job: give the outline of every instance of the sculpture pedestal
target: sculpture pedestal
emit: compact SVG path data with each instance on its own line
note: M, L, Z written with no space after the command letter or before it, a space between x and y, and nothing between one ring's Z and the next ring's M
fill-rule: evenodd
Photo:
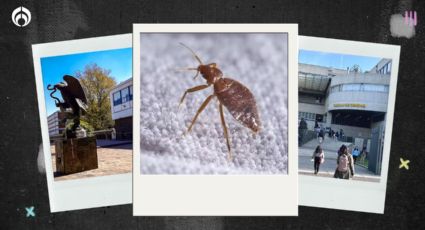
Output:
M98 168L98 164L96 142L96 137L85 137L83 138L72 138L65 140L61 140L55 141L56 159L56 171L61 174L70 174L84 171Z

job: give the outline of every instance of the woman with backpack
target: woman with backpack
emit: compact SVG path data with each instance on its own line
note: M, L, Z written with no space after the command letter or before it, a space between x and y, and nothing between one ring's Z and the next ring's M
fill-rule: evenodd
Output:
M337 167L335 171L334 178L345 179L350 179L350 174L352 178L354 175L354 168L353 159L351 155L352 154L349 154L347 146L343 145L342 145L339 152L339 156L337 158Z
M320 164L324 162L324 152L321 147L322 146L318 145L315 150L313 154L312 159L314 159L314 174L318 174L319 170Z

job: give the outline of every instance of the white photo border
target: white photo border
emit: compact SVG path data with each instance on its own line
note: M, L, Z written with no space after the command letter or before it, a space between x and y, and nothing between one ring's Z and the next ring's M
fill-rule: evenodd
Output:
M133 215L138 216L235 216L298 216L298 173L297 138L298 94L297 90L298 58L298 25L294 24L133 24L133 55L134 96L133 127L134 131L133 164ZM140 33L288 33L288 160L288 175L140 175L140 57Z
M400 46L383 44L352 41L304 36L299 36L299 49L302 50L341 54L387 58L392 60L392 65L387 112L382 165L380 182L368 182L348 180L333 180L329 178L325 178L302 175L299 175L300 205L305 206L347 210L383 214L385 207L385 201L389 161L393 123L398 71L399 64Z
M47 115L45 102L44 89L42 77L41 58L47 57L76 54L125 48L132 48L132 34L124 34L110 36L73 40L32 45L33 57L37 91L38 103L43 144L44 158L48 188L49 200L51 212L57 212L82 209L117 205L128 204L132 202L131 173L113 175L62 181L54 181L48 130Z

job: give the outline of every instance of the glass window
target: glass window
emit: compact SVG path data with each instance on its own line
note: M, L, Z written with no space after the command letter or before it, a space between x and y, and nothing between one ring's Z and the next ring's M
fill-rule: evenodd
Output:
M385 87L385 85L369 84L365 84L365 91L380 92L386 92Z
M121 94L123 103L128 102L129 100L129 88L125 88L121 90Z
M118 91L114 93L113 96L113 102L114 106L116 106L120 104L122 104L121 96L120 91Z
M129 86L129 100L133 100L133 86L131 86L133 85Z
M344 84L342 90L343 91L360 91L360 84Z
M361 92L365 91L374 92L388 92L389 90L388 85L374 84L366 84L362 83L358 84L357 83L355 84L345 84L334 86L330 89L332 93L342 91L352 91Z
M316 115L315 113L303 112L299 112L299 119L301 120L303 118L306 120L310 120L315 121L317 117L315 116L323 116L318 114ZM323 117L319 118L322 119L323 119Z

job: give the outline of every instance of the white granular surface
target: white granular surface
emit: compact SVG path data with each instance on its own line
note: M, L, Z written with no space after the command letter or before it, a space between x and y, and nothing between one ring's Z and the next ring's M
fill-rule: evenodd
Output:
M287 34L145 34L140 35L141 47L141 143L141 174L287 174L287 163L288 159L287 142ZM174 70L183 67L197 67L198 63L188 50L180 45L180 41L195 51L204 63L216 62L226 77L237 80L249 88L255 97L263 128L257 135L234 119L225 108L225 118L230 133L233 161L228 161L226 144L220 119L217 98L213 99L199 117L191 132L187 136L183 135L203 101L214 92L212 88L188 94L182 106L178 108L179 101L186 89L207 83L201 76L194 80L195 71L178 72Z

